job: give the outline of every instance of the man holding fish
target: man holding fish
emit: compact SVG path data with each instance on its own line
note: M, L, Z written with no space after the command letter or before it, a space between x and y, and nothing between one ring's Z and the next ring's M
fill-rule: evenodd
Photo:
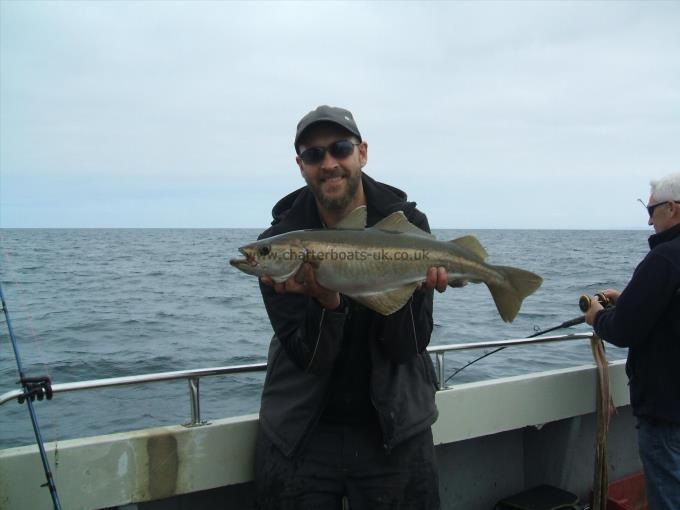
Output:
M303 117L298 124L295 139L296 161L307 186L287 195L274 206L272 226L254 243L239 249L246 258L230 262L245 273L259 276L265 306L275 333L270 345L267 374L263 391L255 463L258 504L260 509L340 509L346 497L352 510L399 508L434 510L439 508L438 475L435 463L431 427L438 415L435 404L436 377L427 349L433 326L432 313L433 291L484 281L491 291L502 318L513 320L523 299L541 284L540 277L522 270L485 264L486 251L472 235L446 244L431 237L427 219L400 189L375 181L361 171L368 161L368 149L349 110L322 105Z

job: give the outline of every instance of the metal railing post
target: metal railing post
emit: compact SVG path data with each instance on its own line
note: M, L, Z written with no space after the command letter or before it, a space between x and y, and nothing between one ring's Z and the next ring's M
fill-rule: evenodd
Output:
M199 394L200 381L200 377L192 377L188 379L191 413L191 421L183 425L187 427L193 427L205 425L209 422L201 420L200 407L200 392Z
M438 388L440 391L444 389L444 378L445 374L444 370L444 352L437 352L436 357L438 372Z

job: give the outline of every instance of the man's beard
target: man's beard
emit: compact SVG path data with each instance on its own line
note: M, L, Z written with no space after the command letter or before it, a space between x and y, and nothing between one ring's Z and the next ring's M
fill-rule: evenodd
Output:
M326 209L336 211L342 211L350 204L355 197L361 180L361 173L357 172L356 174L352 175L347 171L335 172L324 177L329 178L335 176L339 173L347 180L347 187L345 193L341 196L332 198L325 195L322 189L322 182L311 182L307 180L308 186L319 203Z

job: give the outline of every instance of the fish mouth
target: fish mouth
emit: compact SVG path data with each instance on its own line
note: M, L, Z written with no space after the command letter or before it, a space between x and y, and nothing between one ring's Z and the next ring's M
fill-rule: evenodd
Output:
M257 261L253 255L248 252L245 248L238 248L240 253L245 256L245 259L234 258L229 261L232 266L239 268L254 268L258 265Z

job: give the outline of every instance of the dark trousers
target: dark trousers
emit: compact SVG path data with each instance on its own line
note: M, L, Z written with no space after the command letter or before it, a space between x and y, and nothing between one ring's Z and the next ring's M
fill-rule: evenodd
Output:
M353 426L322 424L318 425L301 453L293 458L286 458L260 429L257 440L255 464L255 480L259 510L341 510L343 497L347 498L351 510L436 510L440 509L438 474L435 462L432 435L430 427L387 452L382 446L382 437L378 426Z
M646 479L647 497L650 510L680 510L680 424L660 422L644 417L639 417L638 437L640 457L642 461Z

